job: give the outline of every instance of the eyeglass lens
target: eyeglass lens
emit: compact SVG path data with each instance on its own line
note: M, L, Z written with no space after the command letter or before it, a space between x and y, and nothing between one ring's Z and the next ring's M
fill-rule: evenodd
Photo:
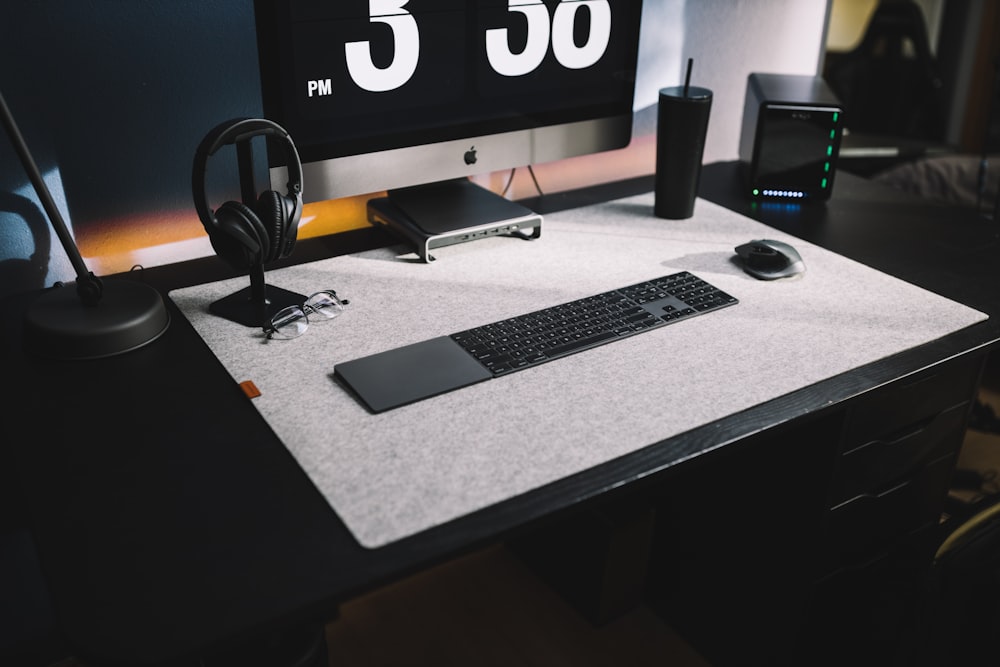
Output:
M344 309L344 304L348 303L337 298L333 291L321 291L312 295L300 306L290 306L281 310L272 317L268 337L286 339L298 337L306 331L309 325L309 316L313 315L316 322L329 320L338 316Z

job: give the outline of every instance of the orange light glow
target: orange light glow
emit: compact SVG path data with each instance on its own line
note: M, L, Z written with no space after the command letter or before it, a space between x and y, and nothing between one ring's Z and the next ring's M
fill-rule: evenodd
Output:
M211 256L212 250L202 224L193 210L147 212L103 221L76 231L76 242L89 267L99 275L127 271L137 264L149 267ZM655 137L635 137L628 148L535 166L534 170L544 195L601 183L650 174L655 170ZM304 206L298 233L300 239L319 237L367 227L366 203L371 198L385 193L376 193L312 203ZM507 197L511 199L529 198L538 195L527 169L517 171ZM474 177L474 181L496 192L502 192L510 175L508 170Z
M81 253L91 269L100 275L129 271L134 265L155 266L194 259L211 253L203 225L193 210L148 212L101 221L76 232L75 240ZM298 237L307 238L328 235L368 226L364 205L371 195L308 204L304 206ZM204 244L191 243L204 240Z

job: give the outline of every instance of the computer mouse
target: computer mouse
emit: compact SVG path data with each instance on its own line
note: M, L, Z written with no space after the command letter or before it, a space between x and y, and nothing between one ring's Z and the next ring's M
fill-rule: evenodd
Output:
M736 246L735 251L741 260L743 269L750 275L763 280L772 280L791 276L805 271L805 266L799 253L790 245L781 241L766 239L760 239Z

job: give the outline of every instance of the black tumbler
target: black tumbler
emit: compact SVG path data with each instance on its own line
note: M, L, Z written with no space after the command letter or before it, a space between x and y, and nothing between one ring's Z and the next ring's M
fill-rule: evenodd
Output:
M712 91L705 88L690 86L665 87L659 91L655 183L655 197L654 212L656 216L669 219L684 219L692 216L698 188L703 153L712 100Z

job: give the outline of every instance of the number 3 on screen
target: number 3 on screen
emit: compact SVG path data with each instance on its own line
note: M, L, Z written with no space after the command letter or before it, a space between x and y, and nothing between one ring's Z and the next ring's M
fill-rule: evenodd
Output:
M420 48L419 30L415 19L404 7L409 0L369 0L370 22L387 24L392 29L394 44L394 56L390 65L384 68L379 68L372 62L371 45L369 41L350 42L345 44L346 60L349 73L356 85L370 92L384 92L396 89L405 84L413 75L418 65Z

